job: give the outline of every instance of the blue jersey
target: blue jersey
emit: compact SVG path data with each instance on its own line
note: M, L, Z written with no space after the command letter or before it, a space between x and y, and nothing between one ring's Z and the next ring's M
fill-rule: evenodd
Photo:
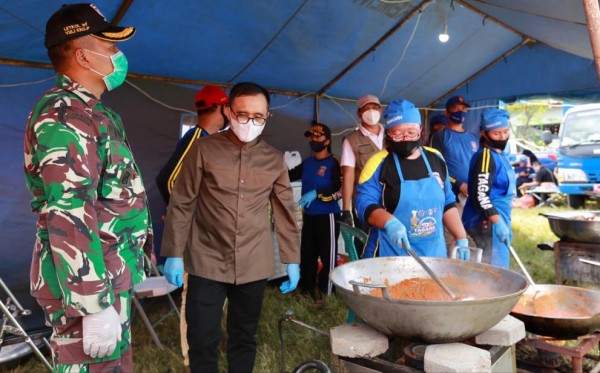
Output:
M466 130L463 132L458 132L445 127L443 129L435 133L432 139L432 146L441 152L448 167L448 172L455 191L456 193L461 184L468 182L468 176L470 160L479 148L479 142L476 136L472 133Z
M469 170L470 174L469 183L469 196L465 206L462 218L464 226L467 229L477 226L482 220L487 218L492 215L498 214L502 217L506 217L507 225L510 229L511 204L502 204L503 208L501 210L498 203L507 200L512 201L516 191L514 190L515 174L506 156L499 151L483 146L471 160Z
M341 198L341 169L338 160L332 155L320 160L313 156L304 160L301 165L289 171L291 181L297 180L301 174L302 186L301 193L303 195L313 190L317 190L317 197L303 212L308 215L316 215L333 213L340 214L341 210L337 201Z

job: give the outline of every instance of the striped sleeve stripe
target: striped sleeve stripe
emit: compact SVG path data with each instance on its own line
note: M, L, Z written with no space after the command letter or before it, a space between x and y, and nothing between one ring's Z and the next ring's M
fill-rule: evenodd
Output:
M484 173L489 173L490 160L491 156L490 151L487 147L483 151L482 163L481 172Z
M181 170L182 165L183 161L194 142L201 137L202 129L198 127L195 132L191 140L188 144L186 148L175 167L168 180L167 186L169 194L170 194L174 185L176 179Z

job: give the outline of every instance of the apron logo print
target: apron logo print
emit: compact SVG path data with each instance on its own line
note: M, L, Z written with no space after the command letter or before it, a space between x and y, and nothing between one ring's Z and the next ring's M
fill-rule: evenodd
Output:
M424 210L411 210L412 216L410 219L411 224L410 228L408 232L410 236L414 236L421 237L428 236L436 231L436 227L437 221L432 215L433 209L429 209L429 213L427 217ZM418 216L422 217L424 218L419 218Z

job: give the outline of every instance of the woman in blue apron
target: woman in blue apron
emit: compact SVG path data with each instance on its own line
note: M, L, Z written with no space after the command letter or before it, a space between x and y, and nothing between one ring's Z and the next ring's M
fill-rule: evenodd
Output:
M446 225L457 241L457 246L468 246L466 235L455 206L455 197L452 191L445 162L437 150L421 146L421 117L419 111L411 102L404 100L395 100L390 103L384 112L386 135L386 148L372 156L367 163L360 176L355 203L359 218L371 225L368 241L362 253L361 258L384 256L403 256L408 255L403 247L410 246L419 256L438 257L447 257L443 226ZM467 248L458 251L462 259L467 259L469 251Z
M479 248L483 248L483 255L482 262L505 268L509 267L509 246L512 238L511 223L512 202L516 193L516 176L504 151L510 135L509 114L505 109L486 109L482 114L481 121L481 128L480 149L473 156L470 163L468 184L469 194L462 218L465 227Z

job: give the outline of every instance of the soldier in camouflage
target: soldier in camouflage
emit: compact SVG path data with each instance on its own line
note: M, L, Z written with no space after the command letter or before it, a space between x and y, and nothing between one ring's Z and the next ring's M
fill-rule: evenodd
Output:
M28 121L25 137L25 176L27 186L33 195L32 209L37 215L37 238L32 258L31 277L31 292L45 311L46 321L54 329L51 341L56 372L132 371L130 320L132 287L144 279L146 266L144 252L150 257L152 250L152 230L146 195L139 169L134 160L119 115L99 101L101 94L122 84L127 74L127 60L114 43L129 39L135 32L135 28L111 26L93 4L65 4L47 21L45 45L57 75L56 86L45 93L34 105Z

